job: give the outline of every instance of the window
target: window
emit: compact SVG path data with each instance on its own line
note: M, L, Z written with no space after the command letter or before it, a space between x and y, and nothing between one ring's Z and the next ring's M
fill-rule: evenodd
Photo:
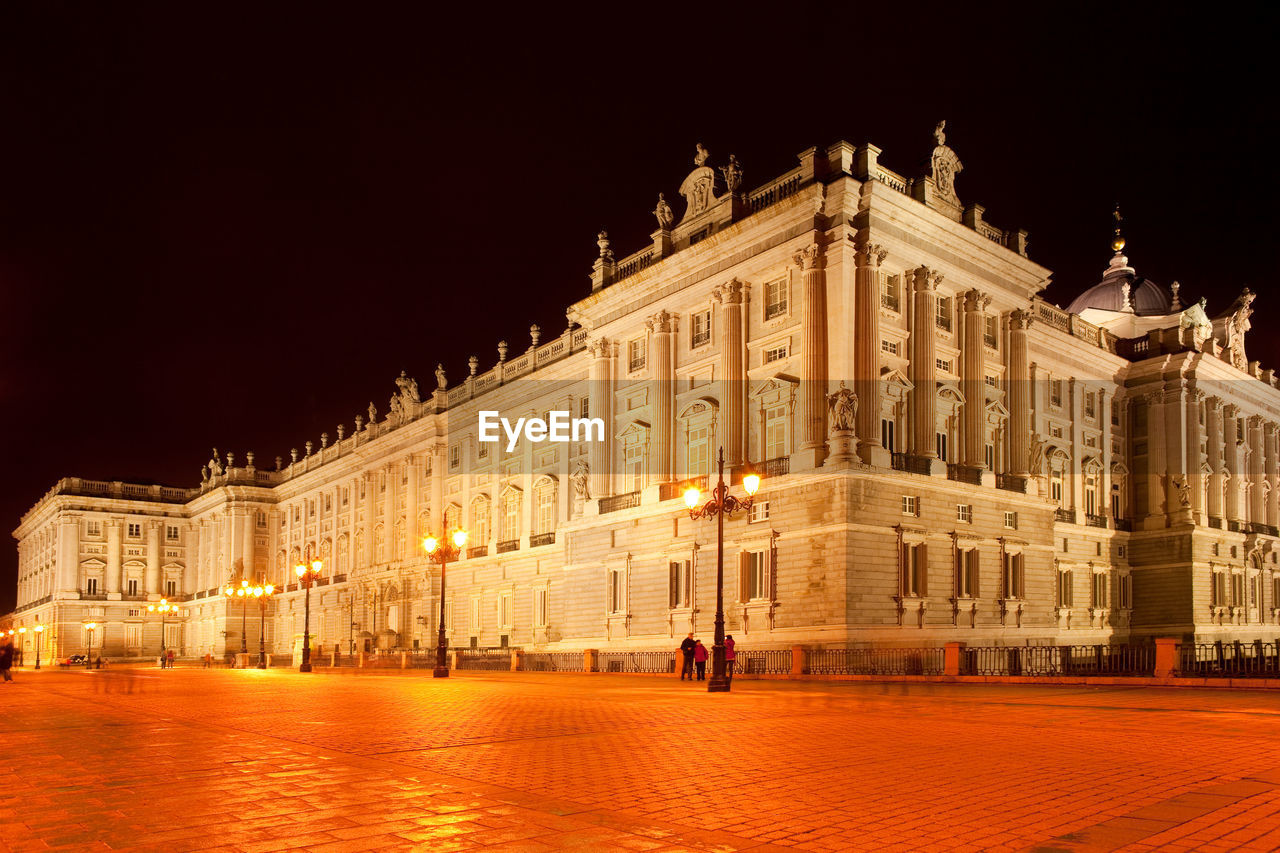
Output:
M999 380L997 376L989 374L986 374L984 380L986 385L993 388L999 388Z
M984 466L989 471L994 471L995 467L995 449L993 444L988 443L984 445Z
M131 538L136 538L140 537L142 528L140 523L127 523L127 535Z
M349 487L345 487L341 489L340 506L345 508L349 503Z
M783 405L767 408L765 415L765 459L777 459L788 455L788 426L787 407Z
M470 539L477 547L487 544L490 538L490 498L486 495L481 495L472 500L471 507L471 522ZM449 530L453 529L450 525Z
M1049 384L1050 398L1050 405L1056 408L1061 408L1062 404L1062 381L1059 379L1051 379Z
M1064 503L1063 472L1060 467L1054 467L1050 473L1050 499L1060 508L1065 508Z
M747 519L748 523L758 523L768 520L770 516L770 509L768 501L757 501L752 503Z
M927 593L927 559L926 544L921 543L903 543L900 556L900 589L902 597L924 597Z
M636 492L643 489L645 480L644 475L644 446L637 444L626 446L624 462L624 479L626 492Z
M388 483L387 473L384 471L379 473L379 492L382 493L386 492ZM315 512L314 501L308 501L309 516L314 516Z
M453 531L461 528L461 520L462 512L461 507L456 504L450 504L445 508L444 519L445 524L444 531ZM478 544L487 541L487 535L485 540L480 540L477 534L474 539ZM357 554L361 550L357 541ZM471 532L475 534L476 530Z
M626 576L623 568L608 570L608 613L620 613L625 611Z
M1231 576L1231 605L1235 607L1240 607L1244 605L1244 575L1234 572Z
M179 527L174 525L166 525L166 541L177 541L179 538ZM260 527L265 526L265 515L262 513L258 513L259 521L258 526Z
M489 455L489 447L487 442L479 443L477 451L477 459L487 459Z
M943 296L939 296L936 304L935 321L935 325L939 328L949 332L952 330L952 301L950 297Z
M1058 606L1064 608L1069 608L1073 606L1073 571L1069 569L1059 572L1057 596Z
M788 303L787 282L784 278L765 285L765 296L764 319L769 320L786 314L788 310Z
M1097 396L1095 392L1089 390L1084 397L1084 412L1086 418L1092 420L1096 418L1097 404Z
M450 448L449 455L449 466L450 470L457 470L460 466L460 448L457 444Z
M1085 509L1086 515L1097 515L1098 475L1095 473L1086 473L1084 480L1084 489Z
M504 541L510 541L518 539L521 534L521 502L522 496L520 491L511 487L502 494L502 520L499 540Z
M1220 556L1220 543L1216 542L1211 544L1211 552L1213 556Z
M881 306L885 308L896 312L900 310L899 283L899 277L887 275L882 273L880 278L881 290Z
M1018 513L1015 511L1004 511L1004 527L1007 529L1017 529L1018 525Z
M1092 607L1095 609L1110 609L1110 593L1107 573L1094 573L1092 577Z
M956 597L961 598L977 598L979 593L979 551L975 548L960 550L956 551Z
M579 417L586 419L590 417L590 398L587 396L583 396L579 401Z
M998 349L999 318L995 315L986 315L984 318L984 344L988 347L994 349Z
M882 338L881 347L882 352L895 356L899 355L899 344L897 341L883 340Z
M1023 597L1024 583L1024 555L1020 553L1006 553L1003 558L1002 585L1002 597L1006 599L1019 599Z
M638 338L629 342L628 349L628 366L629 371L634 372L642 369L646 366L647 348L647 342L645 338Z
M175 597L178 592L177 580L169 579L165 581L166 596Z
M895 421L888 419L882 419L881 424L882 440L881 444L888 452L892 453L896 451L895 436Z
M972 523L972 505L960 504L957 507L957 521L964 523Z
M745 602L766 599L770 598L768 579L768 551L747 551L742 554L740 577L740 600Z
M919 504L917 496L901 496L901 511L902 515L915 517L919 515Z
M688 476L692 478L707 475L709 471L710 450L709 445L709 428L704 426L687 430L686 461ZM632 448L628 448L629 453Z
M1117 606L1122 609L1129 609L1132 607L1131 576L1127 574L1122 574L1117 579L1118 598Z
M556 492L554 480L542 479L535 488L536 509L535 514L535 532L541 534L553 532L556 524Z
M130 578L127 583L127 594L134 596L138 595L139 583L137 579Z
M328 493L324 494L324 509L323 511L327 513L332 511L332 495Z
M763 363L766 364L785 359L788 355L788 345L782 345L780 346L767 349L763 352Z
M936 358L935 361L935 365L936 369L942 372L948 373L952 373L952 362L946 359Z
M692 586L691 561L687 560L669 561L669 609L687 608L692 606Z
M267 526L267 513L259 510L256 514L256 526L261 529L265 529ZM173 538L177 538L176 533Z
M98 578L86 578L86 594L97 594L98 590Z
M935 433L936 443L936 449L937 457L944 462L949 460L947 453L948 449L947 442L948 437L946 433Z
M101 521L88 521L86 527L86 536L96 537L101 536Z
M501 628L510 628L512 624L511 592L501 592L499 595L499 624Z
M711 313L710 309L693 313L690 318L691 334L691 348L695 349L711 343Z
M471 600L471 619L469 625L471 636L478 636L481 632L483 624L483 616L482 603L480 597L473 597Z
M534 589L533 614L534 622L535 626L543 627L548 624L548 602L549 594L547 588Z

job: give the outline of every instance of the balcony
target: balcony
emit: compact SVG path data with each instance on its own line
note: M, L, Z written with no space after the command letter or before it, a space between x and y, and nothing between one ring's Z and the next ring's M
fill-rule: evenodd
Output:
M664 483L659 486L659 499L664 501L683 497L684 492L691 486L705 492L707 488L707 476L702 476L681 481Z
M1278 536L1277 527L1258 522L1251 522L1247 524L1247 532L1261 535Z
M554 544L555 540L555 531L546 533L535 534L530 537L530 548Z
M1107 519L1105 515L1098 515L1085 512L1086 526L1088 526L1105 529L1108 527Z
M617 511L636 507L640 505L640 492L636 491L599 499L599 512L601 515Z
M1215 529L1223 529L1223 519L1215 517L1208 517L1208 527Z
M964 465L957 463L948 463L947 468L947 478L954 481L967 483L974 485L981 485L981 481L982 469Z
M346 573L342 573L333 575L332 582L335 584L344 582L348 579Z
M498 541L496 545L496 553L499 554L507 553L519 550L520 544L520 539Z
M996 476L996 485L998 489L1006 490L1025 494L1027 482L1027 478L1009 474L998 473Z
M1055 508L1055 521L1074 524L1076 523L1076 512L1074 509L1062 508Z
M107 593L81 593L79 597L83 600L96 600L103 601L107 600Z
M1227 520L1227 530L1231 532L1242 532L1242 522L1235 520Z
M466 558L469 559L487 557L489 553L489 549L487 544L483 545L477 545L466 549Z
M770 478L777 477L789 474L789 457L779 457L765 461L759 466L758 470L763 478Z
M1124 518L1115 518L1113 520L1114 528L1119 531L1132 532L1132 523L1130 519Z
M929 457L916 456L911 454L894 452L891 456L892 469L918 474L930 475L931 461Z

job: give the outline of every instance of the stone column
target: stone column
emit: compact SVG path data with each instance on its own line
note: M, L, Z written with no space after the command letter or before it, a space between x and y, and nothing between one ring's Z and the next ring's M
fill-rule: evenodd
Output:
M161 556L161 538L160 534L161 522L157 521L148 521L146 526L147 546L147 551L145 575L143 586L143 593L163 593L160 576Z
M1171 513L1176 505L1169 501L1173 488L1171 483L1166 483L1171 473L1167 468L1166 423L1163 391L1156 391L1145 394L1141 402L1147 409L1147 442L1148 446L1147 469L1147 505L1143 522L1143 529L1159 529L1167 526L1166 513Z
M1259 415L1253 415L1248 418L1246 435L1249 449L1248 469L1250 488L1249 521L1255 523L1263 523L1266 516L1264 488L1264 471L1263 420Z
M1209 517L1220 519L1225 518L1224 495L1224 488L1226 477L1225 454L1223 431L1223 403L1219 397L1209 397L1206 402L1207 451L1210 470L1208 490L1207 511Z
M1008 439L1009 453L1009 472L1016 476L1025 477L1029 475L1030 438L1032 429L1030 414L1032 407L1027 332L1034 319L1031 310L1015 309L1008 314L1008 324L1009 332L1007 385L1008 389L1009 429Z
M985 395L984 344L983 340L985 312L990 303L990 297L975 289L964 294L963 302L964 312L961 320L963 333L960 359L961 391L965 398L962 421L962 461L968 468L985 469Z
M1111 415L1112 403L1109 389L1105 386L1099 391L1098 408L1099 423L1101 427L1100 450L1101 467L1100 478L1101 491L1099 513L1105 518L1111 519L1112 481L1111 465L1112 461L1112 442Z
M1071 422L1069 427L1070 451L1073 466L1069 472L1070 482L1066 486L1071 496L1069 506L1076 511L1078 522L1082 523L1086 520L1082 517L1086 507L1084 499L1084 481L1085 477L1084 464L1085 457L1083 439L1083 400L1087 391L1082 382L1072 376L1067 383L1067 402Z
M386 480L386 492L381 494L383 515L382 519L384 531L384 560L389 563L395 559L395 523L398 517L398 490L400 486L400 473L398 464L393 462L385 464L384 469Z
M98 590L101 592L114 593L121 593L122 549L122 519L113 516L105 522L106 526L107 540L106 566L104 578L105 589Z
M447 536L449 532L444 530L445 501L444 496L445 478L447 463L447 446L443 440L436 440L431 447L430 511L431 515L431 533L438 536Z
M1240 489L1244 473L1240 458L1240 448L1238 442L1238 428L1239 408L1229 404L1223 407L1223 438L1227 475L1225 509L1226 519L1238 522L1242 520L1242 513Z
M74 516L60 515L57 524L58 544L56 578L53 588L55 592L76 590L78 584L80 557L80 519ZM17 603L21 605L25 602L20 595ZM44 596L31 596L32 599Z
M1265 448L1264 471L1265 482L1270 486L1267 496L1265 523L1272 527L1280 527L1280 486L1277 455L1278 429L1277 424L1269 421L1265 426L1264 444Z
M613 413L614 379L614 357L616 353L616 344L605 338L600 338L589 343L591 359L589 371L591 417L602 419L605 425L604 440L589 443L590 497L597 499L612 495L614 490L611 472L615 445Z
M1191 496L1183 491L1191 486L1187 467L1187 442L1189 437L1186 421L1187 399L1191 391L1178 381L1166 389L1162 401L1164 437L1157 448L1154 439L1149 443L1149 452L1154 457L1163 457L1163 465L1156 469L1165 471L1165 490L1169 523L1189 523L1193 520Z
M1204 392L1197 389L1192 389L1187 392L1185 414L1186 435L1185 448L1185 468L1190 488L1191 509L1194 521L1198 524L1203 523L1205 510L1204 501L1205 484L1202 471L1201 441L1203 432L1200 421L1201 404L1204 398Z
M937 421L936 356L935 336L936 290L942 276L923 266L913 271L913 308L911 324L911 380L914 387L910 393L911 437L909 451L913 456L933 460L937 459L935 437Z
M651 351L650 394L653 404L653 447L652 460L654 479L650 482L657 484L669 482L675 478L674 465L675 375L674 371L673 334L675 329L676 317L666 311L661 311L645 322L650 332Z
M403 463L407 466L407 475L405 509L406 548L405 553L406 559L421 555L420 542L426 532L418 530L418 500L420 488L419 475L420 475L418 457L414 454L409 454Z
M725 459L728 466L741 466L747 457L746 446L746 390L747 378L745 360L745 348L742 319L743 284L735 279L715 289L714 294L720 308L718 317L722 386L722 396L720 408L720 443L725 447ZM805 299L811 298L809 279L813 273L805 272ZM825 280L825 273L819 269L816 274ZM818 298L825 304L825 294L821 292Z
M823 247L816 240L795 256L795 262L802 270L801 297L801 328L802 350L799 410L800 442L799 469L803 470L819 467L824 457L827 381L827 325L825 259Z
M375 552L374 548L375 530L378 520L376 510L376 497L378 493L378 477L376 472L365 472L364 477L365 494L364 503L364 550L363 561L366 567L372 567L374 563Z
M256 509L252 506L247 506L242 509L239 520L242 533L241 538L241 551L240 555L247 575L258 581L256 537Z
M855 375L854 389L859 403L856 421L859 455L864 463L887 468L891 463L888 450L882 446L880 432L883 386L880 380L880 297L879 269L888 252L880 246L866 242L860 244L855 257L855 280L854 353Z

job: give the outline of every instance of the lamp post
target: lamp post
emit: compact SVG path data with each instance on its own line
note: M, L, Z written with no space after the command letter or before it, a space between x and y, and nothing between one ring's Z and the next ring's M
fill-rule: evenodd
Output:
M440 593L440 614L436 666L433 672L433 678L449 677L449 670L447 664L447 642L445 630L445 586L447 561L458 558L467 540L467 532L462 529L454 530L450 541L443 541L432 536L426 537L423 542L424 548L429 557L434 557L439 560L441 580Z
M36 656L35 669L38 670L41 668L41 649L42 635L45 629L44 625L38 623L34 626L34 630L36 637Z
M160 648L161 654L161 668L167 668L167 663L165 642L166 624L166 618L168 613L178 610L175 606L169 604L163 597L158 605L150 604L146 607L149 613L154 613L159 612L162 618L162 628Z
M91 668L92 656L92 650L94 635L97 626L96 622L90 622L85 625L85 627L88 632L88 653L86 657L86 669Z
M250 596L248 579L242 579L239 587L234 587L229 584L223 591L225 596L230 600L239 597L242 601L241 654L247 655L247 596Z
M304 564L298 564L295 568L295 572L305 589L304 622L304 642L302 652L302 660L299 672L311 672L309 630L309 602L310 590L313 580L321 573L323 565L321 560L317 559L308 566Z
M257 600L260 607L260 649L258 669L266 669L265 650L265 614L269 600L275 589L271 584L254 586L250 592L246 594L246 598L250 594Z
M747 464L742 486L748 495L743 501L729 494L724 478L724 452L721 446L718 453L718 481L709 500L700 507L701 493L697 488L691 486L683 496L692 520L715 515L717 522L717 572L715 628L712 675L708 685L708 692L728 692L731 684L726 676L724 638L723 585L723 523L725 517L750 508L760 483L760 476Z

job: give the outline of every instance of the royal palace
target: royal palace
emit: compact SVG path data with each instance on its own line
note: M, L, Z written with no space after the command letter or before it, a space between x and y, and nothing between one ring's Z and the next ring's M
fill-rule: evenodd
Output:
M1203 300L1141 277L1127 258L1118 217L1110 255L1099 241L1101 276L1064 310L1040 298L1051 271L1027 258L1027 233L990 225L983 207L958 198L959 159L940 124L914 173L886 169L877 146L841 143L802 152L794 169L752 190L735 156L718 161L700 145L678 192L658 197L651 243L621 259L604 232L582 299L568 308L564 332L497 347L497 360L470 357L470 374L452 383L440 367L426 389L402 372L391 399L265 466L254 454L214 453L191 489L63 478L26 513L15 532L20 558L15 626L50 659L93 648L109 658L155 657L162 643L186 656L257 650L262 624L267 652L293 654L303 644L304 596L293 567L319 559L320 575L310 590L310 636L321 653L434 647L440 620L441 564L423 553L423 537L465 528L469 540L447 569L443 613L450 646L540 650L673 649L689 631L710 635L716 602L716 520L693 519L681 498L687 485L714 486L720 449L732 493L750 464L764 477L749 511L724 520L724 616L740 648L939 646L951 641L1003 645L1122 642L1159 636L1251 641L1280 632L1280 394L1274 373L1245 355L1254 295L1247 290L1215 317ZM257 604L223 594L243 581L274 584L277 593ZM166 616L147 610L164 599L178 608Z

